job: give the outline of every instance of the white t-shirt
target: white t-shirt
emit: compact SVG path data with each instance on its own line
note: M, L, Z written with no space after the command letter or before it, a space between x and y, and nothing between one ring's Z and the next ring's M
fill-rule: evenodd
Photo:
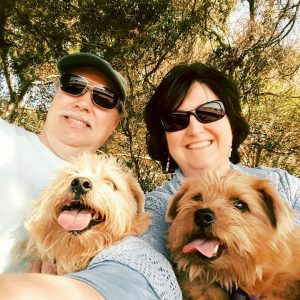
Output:
M11 252L12 248L17 242L25 239L26 237L23 225L24 219L28 213L31 207L31 203L50 182L53 178L58 168L66 162L58 157L40 141L36 134L25 130L0 119L0 189L1 193L0 202L0 273L11 271L17 271L18 269L12 268L11 261Z

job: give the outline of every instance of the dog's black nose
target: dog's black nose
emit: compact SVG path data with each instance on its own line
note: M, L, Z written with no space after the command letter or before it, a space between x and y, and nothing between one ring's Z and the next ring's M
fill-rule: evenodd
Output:
M92 184L90 180L84 177L76 177L71 183L71 188L72 192L76 194L76 196L80 196L87 193L91 188L92 190Z
M197 225L206 227L214 223L215 219L216 219L215 214L211 209L207 208L203 209L201 209L197 210L194 214L194 220Z

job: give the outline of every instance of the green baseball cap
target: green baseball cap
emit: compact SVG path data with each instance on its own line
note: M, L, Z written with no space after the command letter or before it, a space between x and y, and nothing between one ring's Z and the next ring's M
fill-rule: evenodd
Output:
M74 54L69 54L62 57L58 60L57 66L60 73L67 73L76 67L83 66L90 66L94 67L98 69L106 75L112 82L118 90L119 97L122 102L125 103L126 95L126 81L120 73L113 69L111 65L107 61L100 57L89 53L72 53Z

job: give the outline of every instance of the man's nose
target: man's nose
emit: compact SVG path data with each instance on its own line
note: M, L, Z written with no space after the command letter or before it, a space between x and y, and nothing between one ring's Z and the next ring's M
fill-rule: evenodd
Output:
M78 96L78 98L76 102L76 107L77 107L82 110L86 110L88 111L92 108L93 104L92 99L92 91L89 89L87 89L85 93L82 95Z

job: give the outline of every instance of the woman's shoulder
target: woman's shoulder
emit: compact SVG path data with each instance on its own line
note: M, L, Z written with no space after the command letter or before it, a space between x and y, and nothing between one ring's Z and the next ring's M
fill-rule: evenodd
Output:
M155 188L155 189L150 192L146 193L145 197L146 199L146 208L153 210L160 211L165 211L167 205L171 197L176 193L180 186L183 178L183 176L180 170L176 170L171 179L167 181L162 185Z
M300 202L299 198L300 194L300 179L293 175L282 169L278 168L263 166L258 166L252 168L240 164L236 165L232 165L232 168L240 171L247 174L264 178L271 180L276 184L281 195L290 203L292 207L300 210Z
M177 169L170 180L168 180L161 185L162 186L157 186L155 189L150 192L149 191L146 195L146 198L151 197L163 197L164 195L169 197L170 196L176 193L180 186L183 178L183 176L180 170L178 169Z
M298 181L300 180L296 176L292 175L285 170L278 168L263 166L262 165L255 167L249 167L239 164L235 165L232 165L233 169L237 169L244 173L256 176L274 180L278 183L286 181Z

